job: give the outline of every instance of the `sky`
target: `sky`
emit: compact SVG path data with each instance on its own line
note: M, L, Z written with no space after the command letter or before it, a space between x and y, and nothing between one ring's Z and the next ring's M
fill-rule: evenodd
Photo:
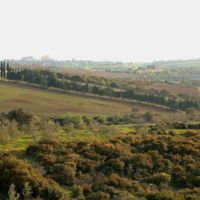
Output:
M142 61L164 60L175 59L183 59L200 58L200 11L200 0L16 0L0 0L0 5L1 9L0 14L0 59L9 59L13 58L18 59L25 56L32 56L39 58L47 53L54 59L64 60L69 59L96 60L129 61L135 62Z

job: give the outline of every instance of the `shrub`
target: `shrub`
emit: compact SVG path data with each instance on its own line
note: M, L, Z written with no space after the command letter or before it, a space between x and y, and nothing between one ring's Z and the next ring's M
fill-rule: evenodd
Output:
M171 180L171 176L169 174L162 172L163 173L159 173L152 176L147 179L146 178L146 182L151 183L158 184L156 185L165 184L169 184Z
M72 189L72 197L77 199L78 200L84 200L85 198L83 193L83 189L79 186L78 185L74 185Z

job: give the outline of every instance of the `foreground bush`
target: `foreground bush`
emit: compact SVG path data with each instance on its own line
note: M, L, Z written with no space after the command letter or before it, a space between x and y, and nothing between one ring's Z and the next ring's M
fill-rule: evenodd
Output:
M33 197L40 196L40 197L45 199L54 200L67 199L64 194L59 187L58 184L51 180L47 178L44 178L39 171L34 168L28 163L11 156L3 156L0 160L0 186L1 190L6 191L8 191L10 185L15 184L17 193L23 194L24 187L25 183L29 183L32 189L33 195Z
M107 142L97 141L77 141L65 143L47 140L39 142L38 144L30 146L26 151L26 155L35 159L38 163L44 167L49 177L64 185L72 187L77 184L78 191L82 191L86 199L115 199L125 193L129 199L163 200L167 199L187 200L200 198L200 180L199 176L200 156L200 143L197 136L192 138L168 135L162 135L154 133L142 135L132 134L125 135L111 139Z

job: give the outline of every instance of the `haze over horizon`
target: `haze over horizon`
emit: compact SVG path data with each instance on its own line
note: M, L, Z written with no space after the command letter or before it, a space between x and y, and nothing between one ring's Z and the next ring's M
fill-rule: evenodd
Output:
M2 29L0 36L0 59L18 59L25 56L32 56L38 59L45 54L49 54L53 59L64 60L73 58L83 60L91 60L100 61L104 60L117 61L148 62L156 60L162 60L191 59L200 57L200 29L197 22L200 18L200 12L198 11L200 4L199 0L170 0L166 1L154 0L90 0L50 0L40 0L20 0L16 1L10 0L1 0L0 5L2 8L0 14L0 21Z

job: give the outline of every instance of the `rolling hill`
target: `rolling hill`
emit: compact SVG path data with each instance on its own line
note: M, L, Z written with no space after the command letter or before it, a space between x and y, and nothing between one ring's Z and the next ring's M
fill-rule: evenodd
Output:
M140 113L143 112L150 111L158 113L170 113L172 112L161 107L154 106L140 103L122 102L124 101L89 96L78 94L69 94L54 90L43 89L28 85L4 81L0 81L0 111L5 111L15 109L22 108L27 111L35 113L39 115L49 116L58 114L60 115L68 113L76 114L103 115L122 115L131 113L133 107L137 107Z

